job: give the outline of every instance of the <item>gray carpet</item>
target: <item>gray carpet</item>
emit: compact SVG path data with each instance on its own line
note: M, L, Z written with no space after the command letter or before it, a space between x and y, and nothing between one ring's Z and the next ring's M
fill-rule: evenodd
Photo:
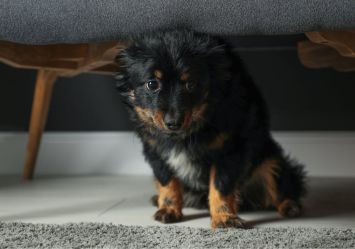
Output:
M32 224L23 223L0 223L0 248L208 248L316 248L355 248L355 230L330 228L324 229L300 228L263 228L244 230L228 229L230 230L216 230L191 228L174 226L157 226L145 227L90 223L85 223L58 225Z
M25 43L48 43L98 41L125 38L127 35L159 29L174 28L184 26L198 31L223 35L235 34L239 35L256 34L280 34L301 33L314 30L345 29L355 28L355 0L349 0L213 0L124 0L14 0L0 0L0 40L7 40Z

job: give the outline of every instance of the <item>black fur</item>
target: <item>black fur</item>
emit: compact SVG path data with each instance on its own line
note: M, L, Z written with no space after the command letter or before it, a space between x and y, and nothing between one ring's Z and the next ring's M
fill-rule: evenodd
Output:
M273 159L278 162L277 171L274 176L276 181L280 200L290 199L298 203L305 193L303 166L287 158L280 147L270 135L269 118L264 100L239 58L224 41L218 38L185 30L172 31L146 34L133 38L128 48L118 55L117 60L121 67L117 77L117 87L127 105L136 130L144 145L144 155L151 166L157 180L164 186L173 176L178 177L184 185L184 202L186 206L207 206L209 172L212 165L216 166L216 187L223 194L229 194L237 189L241 191L244 207L263 208L263 184L250 182L254 171L266 160ZM188 125L177 130L169 130L164 123L168 114L174 116L176 122L180 124L197 107L206 106L199 116L190 117L190 123L185 120ZM148 112L147 116L159 113L155 122L151 117L144 118L137 114L137 106ZM217 146L212 146L213 142L222 133L225 141ZM149 90L147 84L159 84L160 89L156 92ZM162 74L161 79L155 79L154 70L159 70ZM185 167L186 173L172 164L181 162L180 168ZM181 74L188 72L188 80L181 80ZM192 85L192 90L187 90L187 84Z

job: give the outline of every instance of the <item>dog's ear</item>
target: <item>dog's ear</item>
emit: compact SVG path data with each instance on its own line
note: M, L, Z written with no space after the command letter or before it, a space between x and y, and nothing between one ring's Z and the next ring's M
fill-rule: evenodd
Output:
M121 95L124 95L130 91L133 90L131 86L128 81L128 78L125 71L121 69L115 76L116 82L116 88Z
M126 66L130 66L132 64L143 61L147 58L146 57L150 55L149 52L151 52L143 40L139 40L144 38L139 38L139 36L133 38L132 37L128 43L129 44L121 53L121 58Z
M116 88L120 95L126 98L128 97L132 97L133 93L133 87L129 80L129 75L127 69L126 61L127 57L127 56L125 52L126 51L122 52L116 56L115 61L118 66L118 71L115 76L116 82Z
M231 79L232 77L232 72L231 68L233 63L230 56L229 55L228 49L225 44L212 44L208 49L207 57L209 68L213 75L216 79L226 81Z
M129 108L133 108L134 103L135 99L135 95L134 90L128 78L127 72L125 69L121 69L115 76L116 82L116 88L120 95L123 97L122 102Z

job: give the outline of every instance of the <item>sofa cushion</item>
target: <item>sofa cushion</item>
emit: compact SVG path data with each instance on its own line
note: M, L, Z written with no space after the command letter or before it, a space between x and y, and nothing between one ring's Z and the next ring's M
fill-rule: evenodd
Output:
M34 44L57 43L66 43L111 40L125 38L131 34L159 29L185 26L199 31L222 35L279 34L301 33L305 31L343 29L355 28L355 0L34 0L33 0L0 0L0 40Z

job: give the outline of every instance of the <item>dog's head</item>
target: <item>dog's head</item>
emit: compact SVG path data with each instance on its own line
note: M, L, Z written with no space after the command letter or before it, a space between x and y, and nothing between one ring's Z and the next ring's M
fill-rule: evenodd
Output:
M169 134L186 134L200 127L207 121L208 112L212 107L213 103L218 97L218 93L223 87L224 82L230 77L230 63L227 57L224 45L218 40L207 35L199 34L190 31L180 30L153 34L143 35L132 40L130 44L117 58L120 70L117 76L117 85L118 89L141 122L152 130L156 130Z

